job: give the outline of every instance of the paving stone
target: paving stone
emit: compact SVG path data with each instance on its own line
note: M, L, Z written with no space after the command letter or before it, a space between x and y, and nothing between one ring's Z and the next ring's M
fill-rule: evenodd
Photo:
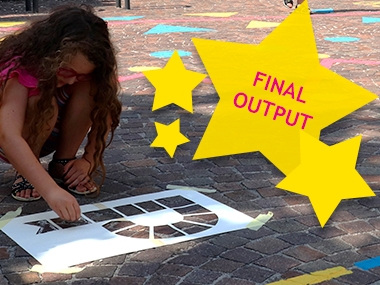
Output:
M21 272L23 273L9 274L5 274L6 279L8 279L10 285L11 284L29 284L36 283L40 282L40 278L37 273L33 272Z
M89 284L94 285L108 285L110 281L105 279L100 279L92 278L90 279L76 280L71 283L73 285L85 285Z
M218 281L215 285L228 285L232 284L237 285L254 285L258 283L256 283L244 280L233 278L223 278L223 279Z
M159 248L150 249L138 252L132 257L129 259L132 261L153 262L156 263L160 263L169 258L172 254L172 253L163 247Z
M365 272L357 269L352 269L352 274L342 276L337 280L343 280L341 281L346 282L349 284L364 284L362 285L373 284L371 283L376 282L379 280L379 276L376 275L369 272Z
M316 271L320 271L331 268L336 267L336 264L321 259L319 260L318 260L303 264L297 267L297 269L309 274Z
M113 274L117 268L117 266L94 266L90 267L87 267L82 271L76 274L76 278L82 278L101 277L111 277L114 275Z
M295 267L300 264L302 263L298 261L297 260L280 255L273 255L271 256L262 258L255 261L253 262L258 265L263 266L274 271L274 272L278 272L280 273L285 272Z
M188 251L189 254L195 254L207 257L215 257L219 255L226 250L225 249L224 247L208 243L203 243L196 245L196 246Z
M309 230L309 232L322 238L326 239L343 235L347 232L345 232L343 231L334 226L327 226L323 228L317 228Z
M306 244L315 243L321 240L322 239L307 233L300 232L296 233L283 235L279 238L285 241L294 245L299 245Z
M159 274L165 275L169 275L182 277L189 273L189 272L193 270L193 268L188 266L181 265L175 264L163 264L158 271Z
M244 245L249 242L249 240L241 237L230 235L232 234L223 234L225 235L216 236L218 237L212 239L211 242L216 245L231 249L231 248L238 247Z
M316 249L328 255L331 254L339 252L345 250L351 249L351 246L346 243L342 240L338 238L334 238L332 239L319 241L319 242L309 244L311 247Z
M26 271L30 268L29 264L25 258L14 258L12 259L2 260L0 261L0 265L2 273L6 273L21 272Z
M309 262L315 260L320 259L326 256L325 254L319 251L317 251L307 246L301 245L302 246L297 246L284 251L284 254L305 262Z
M380 255L380 246L377 244L369 246L367 246L363 247L358 250L358 253L364 255L368 257L376 257Z
M0 259L8 259L9 257L8 249L3 247L1 247L0 250Z
M375 228L368 223L364 221L353 221L355 222L350 222L342 224L339 225L339 228L351 234L358 233L373 231L374 229Z
M287 220L283 221L270 221L265 225L268 227L277 232L282 233L296 232L307 229L307 227L294 220Z
M198 266L204 263L208 260L208 258L201 255L197 255L193 254L191 255L182 255L178 256L171 260L170 259L170 263L181 264L187 265L190 266Z
M285 242L280 239L270 237L266 237L266 238L259 239L261 240L251 242L245 246L246 248L253 249L261 253L265 254L269 254L271 255L283 250L291 246L289 243Z
M72 278L72 274L68 274L50 273L42 273L41 275L44 283L49 282L64 281L69 280Z
M252 265L253 266L246 266L237 270L231 274L231 276L237 278L255 282L257 283L259 282L263 282L269 278L270 277L274 275L274 271L268 270Z
M243 265L243 263L237 262L222 258L218 258L216 259L210 260L210 261L203 265L202 265L201 269L205 270L209 270L214 271L228 273L232 272Z
M346 236L342 237L342 241L343 240L349 244L357 248L359 248L379 243L379 238L367 233L362 233L364 234L360 234L353 236Z
M211 284L215 282L215 281L223 274L218 272L205 270L199 269L195 269L195 270L185 277L184 282L191 282L195 284L203 284L201 285Z
M235 262L249 263L262 257L261 255L251 250L250 250L243 248L236 248L225 252L222 254L220 255L223 257L230 260L237 261Z
M366 257L355 252L349 251L344 251L346 252L342 252L332 255L326 257L325 260L332 262L340 266L342 266L348 268L352 266L353 266L353 264L359 261L366 259Z
M124 275L142 277L152 274L158 269L160 265L157 263L127 263L122 266L119 272L119 275Z
M109 284L110 285L124 285L129 284L138 285L142 285L144 284L146 280L145 278L137 277L114 277L110 279Z
M169 276L153 275L148 281L143 284L150 285L173 285L178 284L178 283L180 280L180 278L172 277L174 276Z

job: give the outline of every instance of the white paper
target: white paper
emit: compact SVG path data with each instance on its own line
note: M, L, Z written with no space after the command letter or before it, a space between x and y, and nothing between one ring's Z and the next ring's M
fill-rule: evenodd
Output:
M57 221L58 216L52 211L15 218L5 225L1 230L28 252L44 266L48 268L63 268L86 262L164 245L171 244L245 228L253 219L244 214L195 191L177 190L172 190L100 203L81 206L82 216L79 225L67 228L65 223ZM107 220L100 220L102 216Z

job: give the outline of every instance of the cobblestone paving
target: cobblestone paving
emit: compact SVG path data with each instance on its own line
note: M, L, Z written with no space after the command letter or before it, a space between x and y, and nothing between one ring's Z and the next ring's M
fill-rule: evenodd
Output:
M206 73L191 41L192 37L258 44L269 34L272 28L258 29L245 29L251 20L280 22L291 12L282 5L282 0L232 1L206 0L169 1L131 0L132 10L117 9L112 1L91 1L100 16L145 16L143 18L121 23L110 21L109 25L118 53L120 76L124 77L122 95L123 109L120 126L112 144L105 154L107 177L100 196L96 198L78 198L81 205L165 190L166 184L176 184L217 189L216 193L207 195L253 217L272 210L274 217L258 231L242 230L169 246L121 255L80 265L86 269L76 274L57 274L28 272L36 261L0 231L0 284L98 284L193 285L197 284L230 285L265 284L338 266L353 270L352 274L321 283L325 285L352 284L380 284L380 268L364 271L354 266L355 262L380 255L380 201L378 197L342 201L325 227L321 230L308 198L277 189L275 185L284 177L260 152L193 161L192 157L218 100L216 92L212 85L204 82L193 90L194 115L171 106L151 112L154 89L144 77L127 70L133 66L165 66L167 59L151 58L150 53L157 51L179 49L192 52L192 56L181 58L189 70ZM311 15L319 54L328 54L335 61L329 69L379 95L380 23L362 24L362 17L380 17L380 1L356 1L324 0L316 1L310 0L312 9L333 8L335 13ZM379 102L376 100L322 131L321 140L329 144L340 142L357 134L364 135L358 159L357 169L374 191L380 191L380 126ZM156 135L154 121L169 123L181 117L181 130L192 142L180 146L172 160L162 148L149 148ZM23 215L48 210L44 200L29 204L15 201L9 196L14 172L8 165L0 164L0 216L23 205ZM0 2L0 21L24 20L37 16L23 11L24 1ZM160 23L213 29L217 32L199 33L180 33L149 35L142 34ZM205 12L239 12L230 18L189 17L183 14ZM327 42L324 37L348 36L361 38L359 42L343 43ZM40 12L45 12L51 7L66 1L41 1ZM0 36L9 30L0 28ZM48 158L41 162L46 165Z

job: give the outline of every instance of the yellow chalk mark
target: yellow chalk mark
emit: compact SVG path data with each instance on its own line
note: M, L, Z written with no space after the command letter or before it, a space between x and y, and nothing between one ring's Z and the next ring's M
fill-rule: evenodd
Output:
M160 67L152 66L137 66L133 67L127 69L133 72L141 72L151 70L155 70L160 69Z
M255 28L267 28L276 27L280 25L280 23L272 22L256 21L255 22L254 20L250 22L246 28L248 29Z
M162 246L166 245L162 240L158 239L151 239L149 240L157 246Z
M322 59L329 58L330 58L330 55L326 54L318 54L318 58Z
M336 278L337 278L344 275L352 274L353 272L344 268L344 267L340 266L336 267L320 271L317 271L309 274L303 275L285 280L278 281L276 282L270 283L267 285L307 285L316 284Z
M23 22L19 21L21 22L0 22L0 27L10 27L14 26L21 25L25 24L27 22Z
M101 210L107 209L109 208L104 205L105 204L100 203L96 203L92 205L94 205L94 206Z

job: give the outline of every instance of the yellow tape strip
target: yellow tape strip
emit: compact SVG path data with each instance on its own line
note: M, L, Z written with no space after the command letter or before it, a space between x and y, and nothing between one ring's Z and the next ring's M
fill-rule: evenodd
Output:
M267 221L273 217L273 213L271 212L266 213L268 214L261 214L259 215L248 224L247 225L246 227L252 230L258 231L256 230L260 229Z
M105 204L100 203L96 203L92 205L94 205L94 206L101 210L107 209L109 208L104 205Z
M45 267L42 265L36 264L38 265L34 265L30 270L31 272L44 273L48 272L49 273L55 273L68 274L72 274L80 272L85 269L84 268L74 267L65 268L61 269L53 268L49 268Z
M15 211L10 211L5 214L5 215L0 218L0 229L1 229L14 218L20 215L22 211L22 207L20 207Z
M320 271L318 271L308 274L292 278L271 283L267 284L270 285L307 285L316 284L333 279L333 278L337 278L344 275L352 274L353 272L344 268L345 267L338 266L340 267L336 267Z
M157 246L162 246L166 245L162 240L156 239L151 239L149 240Z
M189 187L177 185L172 185L170 184L166 186L166 189L171 190L191 190L199 192L208 193L213 193L218 192L214 189L199 188L195 187Z

